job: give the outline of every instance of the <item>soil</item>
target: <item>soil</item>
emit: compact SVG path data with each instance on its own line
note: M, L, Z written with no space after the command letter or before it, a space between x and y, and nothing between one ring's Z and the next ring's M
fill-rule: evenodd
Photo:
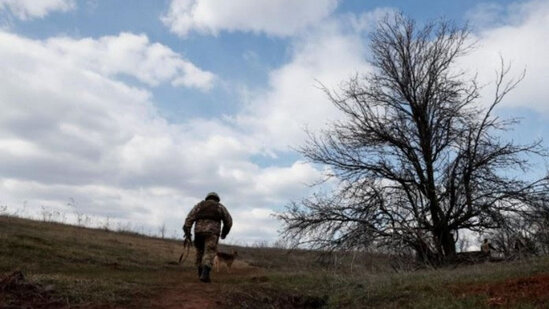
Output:
M147 307L157 308L178 309L191 309L216 308L222 305L222 301L216 300L219 294L218 292L219 288L217 283L210 283L208 284L200 282L195 278L193 277L194 280L188 283L184 283L177 287L169 290L156 299L152 300Z
M225 300L225 306L228 308L248 308L252 309L269 308L297 308L308 309L323 308L327 302L327 296L321 297L285 292L267 288L258 288L251 291L231 293Z
M325 305L326 300L321 298L297 294L285 293L271 289L257 287L253 290L245 291L232 291L229 293L225 292L227 283L218 283L224 281L228 278L248 281L256 283L260 283L268 281L268 277L264 276L261 268L253 267L240 261L236 261L229 274L223 267L218 274L214 269L211 274L212 279L212 283L203 283L198 280L196 272L189 270L181 279L181 285L168 290L157 298L151 301L145 306L136 303L136 308L146 307L151 308L186 309L219 308L252 308L256 309L265 308L319 308Z
M198 280L198 275L195 269L191 269L182 276L179 285L169 289L158 297L149 301L145 306L142 304L135 304L135 308L140 308L145 307L150 308L183 309L223 308L227 307L227 303L221 292L223 283L218 283L220 278L233 277L244 277L258 270L242 262L238 261L232 266L231 273L227 273L226 269L222 269L219 273L212 269L211 275L212 283L204 283Z
M45 287L39 284L29 282L25 277L21 271L15 271L0 279L0 304L1 308L35 308L39 309L60 308L66 307L66 304L62 301L53 297L52 288L47 286Z
M487 283L475 285L459 286L452 288L453 293L458 296L475 295L487 295L486 301L488 305L496 307L500 306L507 307L526 302L532 304L538 308L546 308L549 303L549 273L520 278L510 279L503 281L492 283Z

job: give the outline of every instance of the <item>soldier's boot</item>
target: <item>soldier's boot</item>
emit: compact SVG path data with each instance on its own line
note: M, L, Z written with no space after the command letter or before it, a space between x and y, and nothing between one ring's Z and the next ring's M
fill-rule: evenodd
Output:
M201 276L203 267L202 266L198 266L198 275L199 279Z
M210 272L211 268L208 266L203 266L202 271L200 278L200 281L205 282L211 282L210 277Z

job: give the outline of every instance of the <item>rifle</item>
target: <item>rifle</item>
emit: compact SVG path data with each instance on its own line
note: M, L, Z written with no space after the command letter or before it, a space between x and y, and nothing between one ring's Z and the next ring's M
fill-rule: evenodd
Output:
M191 238L188 236L186 236L184 240L183 246L184 246L183 252L181 253L178 264L180 264L184 263L186 260L190 252L190 247L191 249L192 243ZM183 259L183 262L182 261Z

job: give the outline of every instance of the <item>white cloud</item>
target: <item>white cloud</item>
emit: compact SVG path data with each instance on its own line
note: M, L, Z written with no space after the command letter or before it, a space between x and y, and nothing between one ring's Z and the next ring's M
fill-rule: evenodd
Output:
M166 223L170 229L179 231L184 217L192 206L212 189L218 191L235 219L235 229L228 240L234 242L275 238L278 223L270 215L273 209L279 209L291 199L298 199L309 191L307 185L319 179L321 173L315 166L299 161L277 166L262 167L250 160L254 156L283 156L290 151L289 147L303 144L305 125L315 131L341 116L318 87L318 81L332 89L355 74L370 71L366 59L368 51L363 31L367 31L384 10L377 10L360 16L348 15L328 19L321 13L322 24L307 23L282 29L272 23L232 24L223 19L204 27L193 24L185 31L252 31L278 35L295 35L291 42L289 62L272 71L266 89L247 89L244 107L233 116L221 119L187 119L184 123L170 124L158 114L152 93L145 85L131 86L120 75L130 76L149 86L165 83L208 90L215 78L212 73L201 70L166 46L150 42L146 36L127 33L95 39L58 37L46 40L33 40L0 31L0 148L0 205L21 205L25 199L30 211L39 212L41 204L49 207L64 206L71 196L84 212L154 227ZM548 50L546 5L536 3L533 9L521 11L522 18L502 26L488 27L478 34L482 48L465 62L484 76L491 76L494 67L490 60L499 61L499 51L518 68L528 63L528 77L517 91L533 109L548 110L541 99L547 96L547 61L542 52ZM519 105L522 101L514 99L511 104Z
M309 188L305 185L314 181L318 174L310 165L299 162L289 166L263 168L250 162L249 157L262 151L253 137L244 135L241 130L219 119L192 119L180 124L170 124L157 113L151 93L144 88L131 86L116 78L117 74L128 74L152 83L170 80L170 74L140 69L133 71L127 66L116 62L126 60L118 52L131 57L131 53L116 42L117 38L125 43L126 37L143 43L143 37L126 34L102 40L55 38L43 41L29 39L0 31L0 110L0 145L5 150L0 153L0 205L17 206L27 201L28 212L38 217L42 206L55 208L70 212L66 205L72 196L82 212L103 218L115 219L154 229L165 222L170 230L179 231L185 215L196 202L203 198L205 193L215 189L221 194L223 202L235 213L235 227L246 221L247 209L271 209L284 205L289 197L299 196ZM237 233L240 241L248 241L247 235ZM139 43L141 52L151 44ZM113 51L105 46L120 46ZM149 56L141 56L145 63ZM153 58L161 64L162 58Z
M305 31L294 38L291 48L292 53L289 62L270 73L268 87L255 91L244 92L245 109L233 118L234 123L241 128L247 128L246 133L257 141L264 141L259 147L269 153L276 155L277 151L287 151L291 147L302 145L305 138L304 127L310 128L313 132L325 127L330 121L337 120L341 115L332 105L325 94L318 87L320 82L329 88L337 90L341 82L345 82L356 73L363 74L371 70L367 62L368 52L367 42L363 34L373 29L377 20L394 10L387 8L380 8L358 15L350 14L326 19L322 24ZM549 2L534 1L510 8L504 27L498 23L473 34L473 39L477 39L479 48L458 64L464 66L471 72L478 72L481 83L486 83L494 79L494 70L498 68L501 53L507 61L511 61L514 69L510 75L519 76L523 68L527 67L527 76L517 89L510 94L504 105L509 107L518 106L536 109L542 111L549 111L549 88L543 85L549 84L549 59L545 54L549 47ZM494 87L487 86L483 92L484 98L489 98Z
M193 87L203 90L211 89L215 78L214 74L200 69L166 46L159 43L151 43L145 34L137 35L130 33L122 33L117 36L106 36L98 39L86 38L78 40L70 38L54 38L45 42L48 48L62 55L66 61L80 67L95 71L103 75L112 76L123 74L131 76L151 86L155 86L163 82L169 81L175 86Z
M247 134L257 141L264 141L259 147L275 155L280 152L288 151L289 146L302 145L304 140L303 127L307 126L316 132L332 120L337 120L340 116L322 91L318 89L318 80L329 88L337 88L339 83L347 80L356 73L366 73L371 69L367 63L368 49L362 32L371 30L377 19L392 11L388 9L378 9L358 16L352 14L335 18L326 19L323 24L312 28L296 36L293 41L291 59L288 63L270 73L268 87L254 92L245 92L246 106L243 111L233 118L234 123L241 128L248 128ZM498 67L500 54L513 63L514 70L511 74L520 75L522 68L527 67L527 77L504 103L509 107L518 106L549 112L549 88L544 85L549 84L549 59L545 54L549 49L549 2L534 1L514 8L503 24L499 22L472 35L479 41L479 49L463 60L459 65L464 65L472 72L478 72L480 81L485 82L494 79L494 70ZM492 88L486 87L483 94L488 97ZM265 178L260 182L268 182Z
M466 14L467 19L473 27L478 28L484 28L488 26L501 25L505 16L505 6L502 4L494 2L482 2L477 4L474 8L469 10Z
M169 27L171 31L183 37L187 36L192 30L204 34L216 34L221 31L239 31L261 33L278 36L291 36L328 16L337 6L339 0L302 0L298 1L288 0L234 0L230 1L218 0L172 0L168 12L161 18L164 24Z
M247 218L239 222L239 224L235 224L230 235L227 239L228 243L242 244L240 240L246 239L247 244L260 244L272 242L278 235L277 227L279 222L277 220L273 215L273 210L262 208L254 208L235 212L233 216L240 218Z
M348 14L346 17L346 22L350 24L352 28L355 32L369 32L374 30L378 22L385 17L391 14L395 14L395 9L385 7L378 8L365 12L359 15L353 14Z
M508 77L519 77L524 69L526 69L526 77L515 90L511 92L503 103L503 106L512 107L524 107L543 112L549 112L549 90L547 86L549 82L549 58L546 53L549 49L549 1L531 1L518 4L514 4L507 7L507 15L503 18L498 19L494 24L484 24L480 30L474 34L472 39L478 41L476 50L460 62L472 73L478 72L480 83L485 84L495 80L495 70L499 68L501 55L506 62L512 64L512 69ZM488 101L493 96L494 84L489 84L482 92L483 97ZM500 13L503 9L496 5L493 9ZM484 15L492 13L483 12Z
M304 162L296 161L291 167L287 168L272 167L264 169L262 172L254 177L252 189L256 194L266 194L269 196L278 197L283 196L286 198L291 198L296 184L310 185L312 181L316 180L321 176L318 170L314 168L310 165Z
M26 20L36 18L43 18L51 12L58 11L65 12L74 9L76 6L74 0L0 0L0 11L4 10L8 10L16 17L22 20Z
M240 127L249 128L249 134L254 135L256 140L265 141L264 147L268 149L286 151L291 147L302 145L305 138L305 127L314 131L324 127L331 121L338 119L340 115L323 91L318 87L322 84L330 89L338 90L340 84L358 73L364 73L370 70L365 58L367 50L365 43L358 32L345 34L340 21L332 20L296 38L292 47L293 54L290 62L270 73L268 88L251 95L247 94L249 98L245 110L233 119Z

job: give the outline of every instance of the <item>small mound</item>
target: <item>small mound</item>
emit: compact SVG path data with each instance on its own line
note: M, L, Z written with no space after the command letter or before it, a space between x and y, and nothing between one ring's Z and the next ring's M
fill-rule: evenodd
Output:
M44 287L40 284L28 282L21 271L15 271L12 273L3 277L0 281L0 307L5 308L39 308L43 309L50 308L59 308L66 307L64 303L54 298L52 294L53 290L52 286Z
M256 309L267 308L290 308L312 309L325 307L327 303L327 297L321 297L309 295L304 295L293 293L283 292L272 289L261 289L245 292L234 292L226 297L226 304L228 308L252 308Z
M537 306L543 306L549 303L549 274L541 274L535 276L513 279L509 279L501 282L489 283L475 285L459 286L452 289L454 293L461 296L468 295L480 295L484 294L488 297L487 304L494 306L507 306L522 303L528 303Z

